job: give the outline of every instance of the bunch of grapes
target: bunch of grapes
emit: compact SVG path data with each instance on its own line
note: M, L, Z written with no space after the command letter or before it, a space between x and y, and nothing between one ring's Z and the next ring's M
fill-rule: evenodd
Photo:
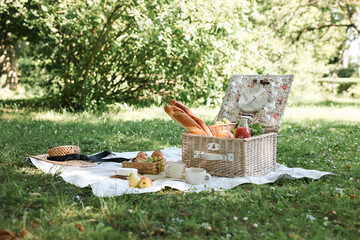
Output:
M158 157L149 157L148 159L144 160L143 161L143 162L150 163L154 163L159 161L160 160L162 159Z
M157 165L159 172L163 172L164 170L164 168L166 161L165 159L161 159L161 160L157 162Z
M147 163L157 163L157 165L159 172L165 171L164 170L164 168L166 161L164 158L158 157L154 156L156 157L149 157L148 159L144 159L140 162Z
M142 161L140 162L145 163L153 163L153 159L151 157L147 159L142 159Z

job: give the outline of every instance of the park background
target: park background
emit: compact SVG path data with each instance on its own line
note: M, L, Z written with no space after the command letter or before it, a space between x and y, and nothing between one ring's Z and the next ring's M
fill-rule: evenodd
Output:
M357 1L221 1L208 3L193 1L130 1L126 2L108 1L5 1L1 6L1 26L0 61L3 65L1 80L1 99L35 99L50 108L78 110L94 110L116 103L127 103L139 105L164 104L172 97L187 103L194 103L198 105L215 106L221 102L231 74L296 74L291 96L293 101L333 100L328 94L320 94L329 92L356 99L360 99L359 76L359 13Z
M0 194L0 229L8 229L16 235L27 239L138 238L220 238L307 239L354 239L360 235L360 218L355 210L359 204L360 100L359 62L360 6L359 1L311 0L170 1L120 1L110 0L96 1L0 0L0 179L4 187ZM40 154L55 146L72 144L80 146L83 153L90 154L105 150L120 152L162 149L168 147L181 147L181 134L184 130L164 114L163 107L169 100L174 98L183 102L209 124L217 114L231 74L295 74L290 97L279 135L277 161L289 167L299 167L334 172L336 176L322 178L318 181L282 179L273 184L241 186L229 191L197 194L184 194L167 188L158 194L132 195L110 198L97 198L92 195L90 188L81 189L63 182L60 177L45 174L24 160L28 156Z

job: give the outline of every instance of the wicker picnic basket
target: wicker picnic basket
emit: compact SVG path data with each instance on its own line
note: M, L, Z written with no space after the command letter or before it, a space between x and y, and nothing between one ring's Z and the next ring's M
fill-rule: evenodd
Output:
M232 122L237 122L243 114L247 114L251 113L253 116L252 124L258 122L262 124L264 130L264 134L246 139L214 137L184 133L182 135L182 159L187 167L200 167L205 169L210 174L216 176L228 177L245 176L260 176L274 170L276 165L277 135L290 91L293 75L233 75L230 80L229 85L220 110L216 119L226 118ZM229 124L228 128L233 128L233 124ZM244 102L253 106L245 106Z

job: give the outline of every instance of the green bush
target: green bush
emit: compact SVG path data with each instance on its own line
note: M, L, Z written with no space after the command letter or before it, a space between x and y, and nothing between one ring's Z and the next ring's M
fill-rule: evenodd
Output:
M355 84L351 86L347 91L347 92L351 97L356 98L360 98L360 84Z
M349 68L351 67L347 68L343 68L339 69L337 73L338 77L343 78L349 78L353 76L356 72L357 71L353 68Z
M40 30L47 35L46 44L41 45L41 55L50 75L48 91L65 106L69 106L74 109L84 109L95 108L99 105L117 101L153 102L160 104L170 98L175 98L185 102L197 102L208 103L221 101L229 74L229 65L236 55L240 56L246 53L237 53L240 44L247 44L247 39L241 39L241 34L246 34L247 17L243 16L243 20L239 22L239 15L251 14L252 6L246 1L231 3L211 3L191 1L184 4L174 1L159 0L152 2L141 0L132 1L78 2L66 5L59 3L35 10L40 17L32 20L31 24L44 27ZM234 30L244 28L242 32Z

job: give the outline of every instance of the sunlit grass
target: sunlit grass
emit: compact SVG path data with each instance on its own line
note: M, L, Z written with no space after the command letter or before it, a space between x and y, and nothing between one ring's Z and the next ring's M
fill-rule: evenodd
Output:
M39 121L64 122L75 122L81 120L91 123L100 123L106 121L135 121L161 119L166 121L172 119L164 112L163 107L156 107L137 109L129 107L112 112L99 112L95 114L89 112L73 113L66 111L61 112L52 110L48 111L29 112L21 110L14 110L4 109L1 115L2 120L29 119ZM306 106L288 106L285 111L283 121L310 121L315 120L338 121L360 122L360 103L359 105L345 106L344 107L335 105L331 106L312 105ZM220 106L209 109L205 107L192 108L192 111L202 119L208 123L212 122L218 113Z
M360 103L358 107L354 106L345 107L331 106L298 106L300 107L292 106L287 108L285 112L284 119L287 121L301 122L302 121L323 120L328 121L339 121L356 122L360 122Z

